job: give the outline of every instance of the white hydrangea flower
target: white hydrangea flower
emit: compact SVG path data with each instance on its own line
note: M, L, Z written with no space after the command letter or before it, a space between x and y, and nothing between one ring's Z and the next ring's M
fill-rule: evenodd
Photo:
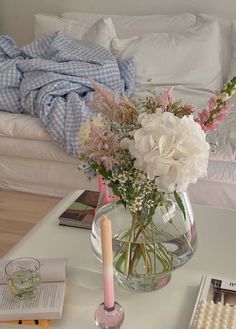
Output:
M147 174L149 179L154 179L159 189L164 192L185 191L190 183L195 183L199 177L205 176L207 172L209 153L209 145L206 140L206 136L199 124L195 122L192 116L180 118L171 113L167 112L162 113L159 109L153 114L142 113L138 118L142 127L136 130L134 135L134 139L126 139L121 142L121 147L128 148L131 154L135 159L134 167L144 170Z

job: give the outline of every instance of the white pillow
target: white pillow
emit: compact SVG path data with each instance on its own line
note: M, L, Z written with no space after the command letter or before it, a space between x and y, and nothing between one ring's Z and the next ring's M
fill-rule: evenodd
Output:
M70 21L59 17L39 14L34 15L34 28L35 30L34 37L36 40L44 36L55 32L60 31L67 36L77 39L81 39L95 43L110 50L110 45L112 38L116 37L115 29L113 24L111 18L101 18L90 27L89 30L85 30L78 22Z
M122 40L116 38L112 39L111 50L115 56L122 60L133 57L136 65L136 91L141 91L145 88L150 88L154 86L165 86L169 85L186 86L190 88L195 88L207 90L212 90L221 89L222 85L222 76L219 28L217 22L206 24L199 24L185 32L179 33L153 33L145 36Z
M228 76L228 80L231 80L235 75L236 77L236 21L233 21L232 26L232 39L233 53L230 67L230 71Z
M111 18L107 17L108 18L103 18L99 19L96 23L92 25L88 31L83 35L82 39L88 41L93 42L109 50L111 45L111 40L116 37L116 32L112 21Z
M219 25L220 31L220 36L222 52L222 65L223 77L224 83L227 82L230 66L232 55L232 21L230 20L223 19L215 16L211 16L206 14L199 14L201 15L197 15L197 23L201 23L212 22L217 21Z
M122 38L132 37L134 35L143 35L149 33L156 32L160 32L167 31L165 32L176 31L174 32L185 31L189 27L196 25L196 16L189 13L185 13L177 15L156 15L134 16L109 15L89 13L70 12L66 12L61 15L65 18L75 20L80 23L83 28L86 29L90 28L91 25L101 17L111 17L117 32L118 36Z
M46 35L59 31L68 36L76 39L80 39L87 30L84 29L78 22L65 19L56 16L40 14L36 14L35 16L34 14L34 39L36 40Z

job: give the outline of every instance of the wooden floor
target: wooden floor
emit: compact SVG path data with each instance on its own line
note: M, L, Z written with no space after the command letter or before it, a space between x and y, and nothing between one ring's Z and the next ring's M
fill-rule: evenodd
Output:
M0 190L0 257L2 256L24 236L35 224L39 222L41 218L49 212L60 200L60 198L52 197L19 192L3 190Z

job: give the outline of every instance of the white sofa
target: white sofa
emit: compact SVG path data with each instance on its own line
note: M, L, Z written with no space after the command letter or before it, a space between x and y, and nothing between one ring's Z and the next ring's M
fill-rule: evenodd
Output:
M199 42L198 52L194 57L189 59L190 68L195 71L193 80L190 72L184 76L179 69L175 75L169 76L164 71L158 84L156 80L158 74L158 62L156 67L157 73L153 81L143 81L138 74L135 92L140 95L148 88L166 88L168 76L170 85L175 84L175 94L177 98L181 97L184 101L195 103L202 109L207 100L213 93L215 86L221 85L236 73L236 24L232 21L219 19L206 15L181 14L179 15L123 16L111 16L119 38L129 38L137 35L143 37L152 33L171 36L180 35L183 49L191 52L192 57L194 54L186 41L188 28L192 32L198 26L206 24L217 25L219 40L215 40L211 47L206 47L208 41L212 42L213 38L208 39L202 34L205 43L196 37L193 47ZM28 192L61 196L75 189L82 188L98 189L96 180L89 182L78 169L79 160L68 155L53 143L38 118L34 118L27 115L8 113L0 110L0 188L11 189ZM236 108L231 112L226 121L218 131L211 136L211 140L218 143L218 152L211 154L209 166L208 176L197 183L189 187L190 196L193 202L208 204L221 207L236 208ZM97 19L104 15L96 14L64 13L62 18L54 16L40 14L35 16L35 39L45 34L60 30L65 33L76 38L81 38ZM169 52L167 60L174 62L177 56ZM210 68L211 64L219 71L215 77ZM117 47L119 48L123 41L119 39ZM121 51L119 56L126 56ZM159 70L163 69L159 63ZM178 72L180 79L176 79ZM222 69L221 76L218 74ZM211 49L216 46L220 48ZM201 48L201 44L206 46ZM134 49L130 52L138 50Z

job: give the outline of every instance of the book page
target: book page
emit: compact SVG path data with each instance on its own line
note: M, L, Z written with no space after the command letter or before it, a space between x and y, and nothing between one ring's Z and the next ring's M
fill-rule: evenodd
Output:
M57 282L43 283L39 286L37 294L34 298L31 298L23 300L19 300L14 297L10 292L6 285L0 285L0 321L11 320L18 320L41 319L57 319L61 317L64 298L65 290L65 281L63 282Z
M49 282L53 281L54 282L61 281L65 281L66 275L66 265L67 259L65 258L46 258L44 259L39 259L41 265L40 270L40 274L42 282ZM3 260L5 261L0 261L0 284L7 284L7 281L5 272L5 268L6 264L11 260Z

